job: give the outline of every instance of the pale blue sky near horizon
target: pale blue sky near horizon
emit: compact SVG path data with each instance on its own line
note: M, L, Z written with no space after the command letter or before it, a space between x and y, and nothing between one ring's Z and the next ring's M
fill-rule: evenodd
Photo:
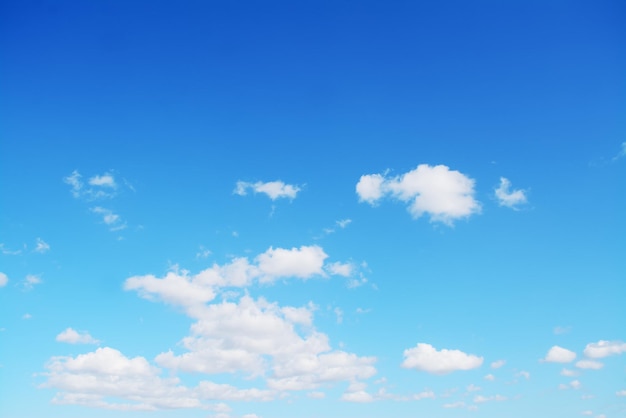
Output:
M0 415L4 418L134 416L224 418L321 417L570 417L618 418L626 415L626 52L625 5L617 1L480 1L472 2L178 2L48 1L0 2Z

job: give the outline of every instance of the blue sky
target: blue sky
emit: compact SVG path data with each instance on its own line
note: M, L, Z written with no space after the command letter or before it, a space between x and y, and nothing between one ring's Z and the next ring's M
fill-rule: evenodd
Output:
M1 2L0 17L0 416L5 417L186 417L243 418L320 417L622 417L626 415L626 84L626 9L618 1L339 2L27 2Z

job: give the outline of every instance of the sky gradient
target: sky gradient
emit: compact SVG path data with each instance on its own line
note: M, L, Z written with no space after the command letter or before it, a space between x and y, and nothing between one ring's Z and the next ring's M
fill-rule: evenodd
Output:
M0 414L3 418L142 417L258 418L571 417L617 418L626 416L626 26L626 7L619 1L479 1L473 2L224 2L0 1Z

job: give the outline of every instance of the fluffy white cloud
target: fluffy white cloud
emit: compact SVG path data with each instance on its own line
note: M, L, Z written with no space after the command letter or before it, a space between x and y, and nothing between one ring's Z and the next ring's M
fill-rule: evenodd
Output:
M270 282L279 278L290 277L296 277L306 279L316 275L324 276L325 274L323 269L324 261L328 256L320 246L302 246L299 248L286 249L280 248L274 249L270 247L265 253L259 255L256 259L259 269L262 273L261 282Z
M413 348L404 350L404 360L402 364L402 368L410 368L435 374L443 374L459 370L469 370L477 368L481 366L483 362L483 358L475 355L465 353L459 350L452 350L444 349L437 351L432 345L424 343L419 343Z
M272 201L280 198L285 198L294 199L300 190L299 186L287 184L281 181L260 182L250 183L252 182L237 181L234 193L243 196L247 195L249 189L256 193L262 193L267 195Z
M176 408L197 408L202 406L201 401L188 389L180 385L178 378L160 378L158 369L150 365L144 357L128 358L114 348L104 347L93 352L72 357L53 357L46 366L48 372L44 374L48 379L40 387L58 389L59 391L52 402L60 404L75 404L108 409L129 410L150 410ZM109 402L107 398L115 398L118 402Z
M44 253L50 250L50 245L40 238L36 238L36 246L34 250L33 251L40 253Z
M56 341L68 343L73 344L97 344L100 342L93 338L89 333L85 332L78 332L71 328L68 328L56 336Z
M492 362L490 366L491 368L496 369L500 368L507 362L504 360L499 360Z
M577 362L576 362L575 366L578 368L583 369L591 369L596 370L600 369L605 365L602 363L597 361L591 360L581 360Z
M430 222L440 222L451 225L454 220L465 218L481 211L480 204L474 197L474 180L457 171L450 170L446 165L431 166L426 164L421 164L415 169L400 176L388 178L384 175L378 174L363 175L357 184L356 189L360 201L374 204L387 195L404 202L408 204L408 210L415 219L425 214L430 215Z
M498 394L498 395L489 396L485 396L479 395L475 396L473 402L476 403L483 403L493 401L503 401L507 400L507 397Z
M612 355L618 355L626 352L626 343L619 341L611 341L601 340L596 343L591 343L586 346L583 352L585 356L592 358L603 358Z
M568 363L572 361L576 358L576 353L567 349L557 346L552 346L543 360L547 362Z
M501 176L499 186L495 190L495 195L497 198L500 206L505 206L510 208L514 208L527 202L527 199L525 191L520 189L515 190L511 190L511 182L507 179Z
M352 274L355 268L352 263L347 263L335 262L327 265L327 271L332 275L338 275L346 277L350 277Z
M5 287L9 280L8 277L5 273L1 272L0 273L0 287Z

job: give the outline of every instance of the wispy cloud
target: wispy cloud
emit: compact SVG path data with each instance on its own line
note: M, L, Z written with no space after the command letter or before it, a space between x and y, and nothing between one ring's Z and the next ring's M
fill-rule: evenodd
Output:
M42 282L41 278L37 275L33 275L29 274L25 278L21 283L22 288L27 291L28 291L32 290L35 286L42 283Z
M620 151L612 158L612 161L616 161L622 158L626 157L626 142L622 142L621 145Z
M50 250L50 245L40 238L36 238L36 246L34 250L32 251L39 253L44 253Z
M292 200L296 198L297 193L301 190L299 186L287 184L279 180L276 181L264 182L259 181L254 183L242 181L238 181L234 190L233 193L242 196L246 196L249 190L255 193L261 193L267 195L272 200L283 198L287 198Z
M527 203L526 191L520 189L512 190L511 187L511 182L507 178L501 177L499 186L495 190L495 195L498 200L499 205L508 207L513 209L517 209L521 205Z
M2 287L6 286L9 280L8 276L5 273L1 272L0 273L0 287Z
M126 222L123 221L120 216L109 209L98 206L91 208L92 212L102 216L102 221L108 226L111 231L117 231L125 229L127 226Z

